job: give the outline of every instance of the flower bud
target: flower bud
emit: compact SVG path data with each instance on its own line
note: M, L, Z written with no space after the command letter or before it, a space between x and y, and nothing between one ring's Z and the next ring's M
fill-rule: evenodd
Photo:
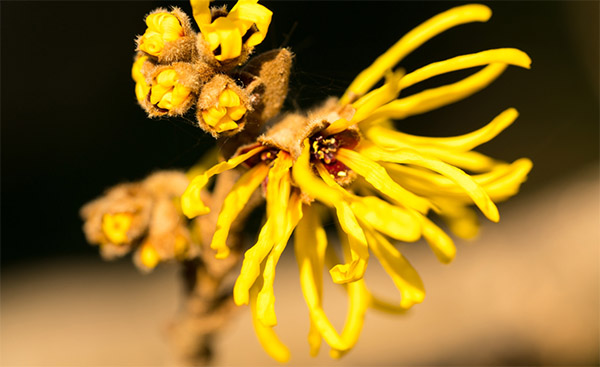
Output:
M148 27L145 33L137 39L138 50L158 59L159 63L168 63L176 61L190 61L196 56L195 41L196 35L191 27L189 19L186 14L177 8L173 8L171 12L159 8L147 16L145 20Z
M142 70L145 64L148 60L148 56L140 56L134 63L131 70L133 80L136 82L135 88L135 92L137 100L141 103L147 98L150 88L147 82Z
M212 76L208 66L201 64L191 64L183 62L178 62L166 66L160 65L154 68L151 73L149 93L146 99L142 104L148 113L150 117L167 115L172 116L183 115L193 104L204 80L206 80Z
M223 133L227 135L235 134L244 127L246 114L251 107L249 102L249 98L245 90L241 88L229 77L221 74L218 74L209 82L203 87L197 105L197 117L200 127L214 136L217 137Z
M171 42L183 37L184 35L184 31L179 20L172 14L164 12L159 12L157 13L153 13L147 16L146 23L148 27L146 31L139 41L139 49L153 56L159 56L162 52L166 42Z

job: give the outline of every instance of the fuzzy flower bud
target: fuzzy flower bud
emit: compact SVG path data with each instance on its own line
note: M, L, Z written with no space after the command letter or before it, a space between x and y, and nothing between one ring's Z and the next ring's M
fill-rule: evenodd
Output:
M179 83L179 76L174 69L165 69L158 74L150 90L150 102L159 108L169 111L184 104L192 90L189 88Z
M133 63L131 74L133 79L136 83L135 90L136 97L139 102L141 102L146 99L150 89L149 85L147 84L145 76L142 73L142 67L147 60L148 60L148 56L141 56Z
M109 213L103 215L102 222L102 232L110 242L115 245L121 245L126 243L130 240L127 233L131 227L133 217L131 213L124 213L108 214Z
M241 103L239 96L231 89L227 88L220 94L216 105L201 112L204 122L208 125L214 128L216 132L221 132L236 129L238 126L237 122L243 117L247 110Z
M153 56L159 56L163 51L166 42L171 42L183 37L184 35L184 30L180 22L177 17L169 13L160 12L158 13L150 14L146 19L146 23L148 27L146 31L139 41L139 49Z

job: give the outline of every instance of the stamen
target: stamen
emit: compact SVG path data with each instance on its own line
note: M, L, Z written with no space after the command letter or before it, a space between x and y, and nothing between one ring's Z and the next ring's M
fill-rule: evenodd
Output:
M350 169L336 158L337 153L340 148L352 149L359 143L360 139L358 132L351 130L345 130L339 133L327 136L325 136L319 133L311 138L311 155L313 163L320 161L334 179L343 179L349 176Z

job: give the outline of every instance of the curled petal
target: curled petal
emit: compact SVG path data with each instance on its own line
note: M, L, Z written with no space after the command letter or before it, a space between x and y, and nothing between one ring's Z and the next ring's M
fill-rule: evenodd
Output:
M250 303L253 325L257 336L263 348L272 358L281 363L284 363L288 361L290 357L289 349L283 344L275 332L272 327L266 326L259 320L257 309L257 295L260 284L255 284L250 291L251 302Z
M266 259L263 270L263 285L258 295L257 302L257 310L259 319L265 326L275 326L277 322L274 307L275 299L273 287L274 283L276 266L281 255L286 246L290 236L302 216L302 202L299 195L294 193L290 199L290 203L285 213L284 233L281 238L277 241Z
M269 170L268 166L264 164L258 164L250 170L242 175L235 184L223 202L222 208L218 218L214 235L210 247L217 251L216 258L224 258L228 256L229 252L226 242L232 222L233 222L245 206L252 194L266 177Z
M382 236L373 231L367 231L367 237L369 240L369 245L371 249L400 292L401 296L400 307L407 309L423 301L425 296L425 291L423 283L417 272L398 250L397 250Z
M200 195L202 190L208 182L209 179L213 176L234 168L256 154L265 149L265 146L260 146L245 153L230 159L230 160L217 164L202 174L195 177L189 185L181 198L182 211L189 219L199 215L209 214L210 210L202 201Z

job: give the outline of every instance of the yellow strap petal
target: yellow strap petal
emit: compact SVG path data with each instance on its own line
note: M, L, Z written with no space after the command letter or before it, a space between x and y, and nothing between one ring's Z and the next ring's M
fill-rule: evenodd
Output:
M380 231L393 238L407 242L415 242L421 237L420 222L417 216L410 211L400 207L392 205L374 196L359 196L351 194L335 182L322 164L317 164L317 170L324 182L342 193L349 202L353 213L362 221L367 223Z
M422 216L423 235L440 262L445 263L449 263L454 259L456 252L456 248L451 238L443 231L426 217Z
M273 224L271 227L271 235L274 241L278 242L285 232L285 221L287 220L285 214L287 210L289 199L291 184L289 170L293 163L291 156L284 151L280 151L277 157L273 162L273 167L269 170L266 191L266 201L267 217L272 218Z
M365 180L382 193L396 202L409 208L412 208L420 212L426 213L432 204L425 199L417 196L403 188L391 179L384 168L379 164L352 150L342 148L337 151L337 159L343 163L359 175L365 178Z
M250 293L251 300L250 304L253 324L256 334L263 348L272 358L281 363L286 363L290 358L290 354L289 350L281 341L275 332L272 328L264 325L259 319L257 311L257 295L260 284L254 284Z
M418 273L397 249L396 249L382 236L373 231L367 231L366 234L369 241L369 246L382 265L387 274L389 275L401 294L400 307L407 309L423 301L425 296L425 291L423 283Z
M471 208L461 203L447 200L435 200L441 210L441 216L444 221L452 233L461 238L466 239L473 239L479 234L479 221L476 212Z
M261 264L266 256L269 254L274 245L273 239L270 236L270 227L272 224L272 219L267 219L260 232L256 243L248 250L245 253L240 273L234 285L233 293L234 297L234 301L237 305L248 304L249 300L250 290L257 279L260 275Z
M486 87L498 77L507 68L506 64L495 63L487 66L483 69L472 75L458 82L431 89L403 98L393 101L381 107L373 112L363 123L365 125L383 118L398 119L402 119L410 116L424 113L461 100L477 92Z
M356 110L350 122L343 118L336 121L326 128L322 133L324 135L329 135L341 132L350 126L360 122L365 118L373 111L383 105L395 99L398 95L401 89L399 83L404 75L404 71L397 71L386 76L386 83L381 87L372 91L355 102L352 105Z
M275 326L277 322L274 307L275 299L273 287L274 283L276 266L281 255L287 244L288 240L302 216L302 201L299 194L295 192L291 195L289 207L286 207L286 212L278 215L285 217L284 225L284 234L276 243L266 259L263 271L263 285L258 295L257 302L258 319L266 326Z
M453 181L465 191L473 201L477 205L487 218L494 222L499 222L499 214L496 206L482 187L477 184L470 176L460 169L447 164L438 160L425 158L415 153L406 151L390 151L381 149L373 145L371 145L360 151L360 152L371 159L395 163L410 164L426 168L438 173L448 178Z
M238 1L227 17L235 21L238 20L245 23L245 30L246 32L254 23L258 31L251 35L246 42L249 47L252 47L262 42L266 36L273 14L270 10L254 1Z
M188 186L181 198L182 212L189 218L191 218L209 213L210 209L202 202L200 194L202 190L208 182L209 178L213 176L234 168L256 154L265 149L263 145L248 152L232 158L227 161L217 164L202 174L195 177Z
M330 269L330 274L334 283L340 284L357 281L363 277L368 261L369 255L367 242L362 227L358 222L347 202L342 201L335 205L338 221L344 232L349 235L348 239L351 251L351 262L343 264L339 264Z
M210 24L212 19L211 14L209 7L210 0L189 0L193 11L193 16L196 22L199 26L206 24Z
M347 349L348 345L344 342L339 334L329 320L324 311L322 305L322 272L324 255L327 244L326 234L319 221L317 215L312 207L307 207L304 212L305 216L303 220L299 223L295 235L295 241L294 241L296 256L300 272L300 281L303 294L309 310L311 321L311 330L313 326L318 333L316 336L313 330L309 335L309 341L311 348L311 353L318 351L321 335L330 346L334 346L338 349Z
M364 278L344 285L348 293L348 297L349 305L344 327L340 336L347 348L343 349L339 349L332 345L331 346L330 356L336 359L340 358L352 348L358 340L364 324L364 319L369 303L369 298L367 293L365 293L366 289ZM346 263L351 259L353 255L348 242L351 238L340 233L340 239ZM339 226L337 231L341 232Z
M394 145L399 148L399 144L408 144L420 146L430 146L463 151L467 151L472 149L491 140L515 121L518 116L517 110L513 108L509 108L494 118L490 123L483 127L470 133L453 137L426 137L416 136L385 128L377 125L370 127L365 134L372 140L384 145Z
M340 101L343 104L348 103L352 96L361 96L380 80L386 71L392 68L408 54L433 37L455 26L466 23L478 21L483 22L487 21L491 17L491 12L489 8L483 5L473 4L459 6L437 15L423 23L408 33L398 41L387 51L375 60L373 64L359 74L351 84Z
M233 222L245 206L249 199L256 189L266 177L269 170L268 166L264 164L258 164L240 177L224 200L221 211L217 220L216 228L212 240L210 247L217 251L216 258L221 259L229 256L229 249L226 242L232 222Z
M368 305L368 298L365 293L364 279L359 280L348 284L347 288L348 292L349 308L343 330L341 336L348 347L344 350L340 350L333 347L330 352L330 356L335 359L339 359L353 348L358 341L361 332L364 325L364 320Z
M324 259L327 246L327 238L326 233L322 225L317 211L314 206L307 205L303 207L303 217L300 221L294 233L294 246L298 265L300 273L300 282L305 300L309 309L310 319L310 327L308 335L308 340L311 357L318 355L321 343L321 335L327 333L327 330L335 330L325 315L322 307L323 277Z
M528 174L533 167L533 163L528 158L523 158L514 162L510 167L508 173L497 180L484 184L485 189L493 200L498 201L502 201L516 194L519 190L520 186L526 179Z
M531 64L531 60L527 54L517 49L511 48L503 48L501 49L494 49L472 54L463 55L446 60L430 64L417 70L408 74L400 80L400 88L405 89L424 80L446 73L464 69L496 63L508 64L518 66L529 69Z

